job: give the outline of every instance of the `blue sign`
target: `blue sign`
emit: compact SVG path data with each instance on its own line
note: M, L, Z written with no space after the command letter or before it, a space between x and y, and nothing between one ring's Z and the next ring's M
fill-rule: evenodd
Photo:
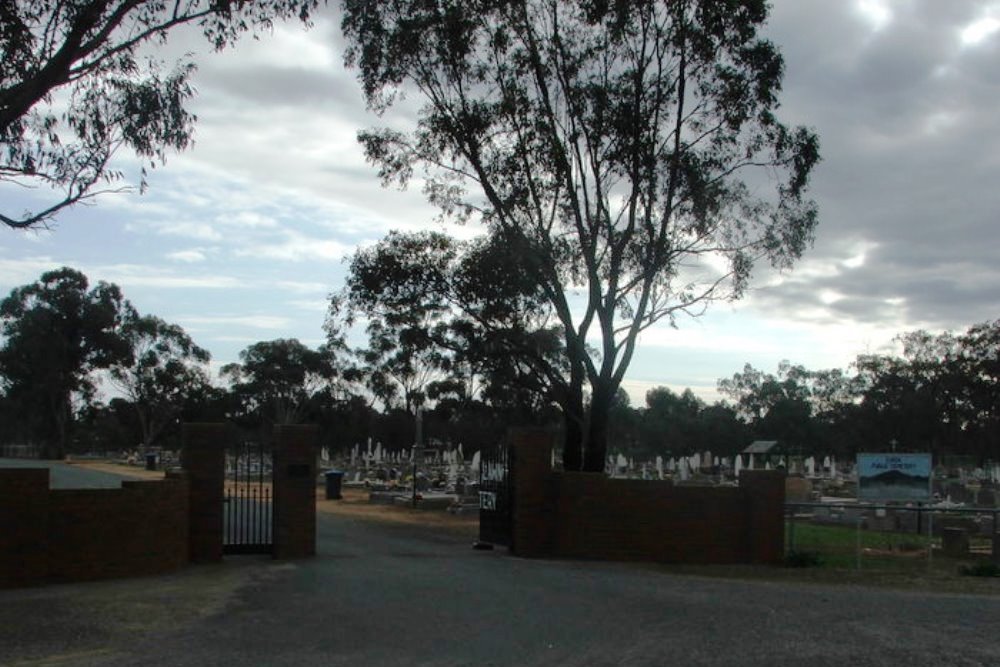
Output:
M858 491L858 499L869 501L928 501L931 497L931 486L932 464L930 454L907 454L867 453L857 455Z

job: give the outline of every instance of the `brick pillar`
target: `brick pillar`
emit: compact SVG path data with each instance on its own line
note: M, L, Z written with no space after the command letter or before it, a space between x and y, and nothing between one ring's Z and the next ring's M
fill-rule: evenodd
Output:
M744 470L740 476L739 486L745 495L747 523L747 555L749 563L764 564L780 564L784 557L784 529L785 471L752 471Z
M49 510L49 472L48 468L28 469L0 469L0 587L26 586L43 583L49 573L48 548Z
M316 552L316 450L318 439L318 428L312 425L281 425L275 427L275 444L273 482L274 494L274 557L284 559L314 556Z
M223 502L225 463L225 446L233 436L230 425L221 423L193 423L183 425L182 466L188 476L190 493L189 512L189 549L191 562L217 562L223 559Z
M511 455L511 473L513 477L513 519L511 552L522 557L542 557L551 554L554 514L550 495L551 477L551 455L553 443L553 432L541 429L512 429L508 436Z

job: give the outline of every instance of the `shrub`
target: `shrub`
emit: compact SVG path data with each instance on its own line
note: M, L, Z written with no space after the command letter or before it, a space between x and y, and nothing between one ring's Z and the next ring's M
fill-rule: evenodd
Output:
M784 561L785 567L803 568L820 566L822 561L818 553L810 551L805 551L791 550L786 555Z

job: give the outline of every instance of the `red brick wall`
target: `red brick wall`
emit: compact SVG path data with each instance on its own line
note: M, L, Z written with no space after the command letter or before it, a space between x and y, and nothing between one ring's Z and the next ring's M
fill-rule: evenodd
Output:
M310 425L283 425L275 427L275 460L273 480L274 496L274 558L297 558L314 556L316 552L316 448L319 429Z
M675 486L668 482L612 479L598 473L555 473L550 470L551 435L526 432L513 436L514 462L514 553L528 557L545 556L615 560L699 563L777 563L783 558L783 530L784 474L776 472L745 472L738 487L701 487Z
M34 584L43 581L48 571L47 548L49 501L49 473L47 469L0 469L0 587Z
M47 470L0 471L0 501L3 537L0 542L0 585L12 586L109 578L152 574L176 570L188 562L188 483L182 476L172 475L163 481L123 482L121 489L49 490Z
M224 523L223 506L225 463L225 446L235 437L230 425L218 423L185 423L182 427L183 448L182 453L182 465L189 479L190 489L189 523L190 527L190 548L189 555L192 562L217 562L223 559L223 533Z

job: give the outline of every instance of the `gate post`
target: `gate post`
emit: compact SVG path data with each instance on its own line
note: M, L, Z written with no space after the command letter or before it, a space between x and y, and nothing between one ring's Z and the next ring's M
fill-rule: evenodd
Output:
M274 498L274 512L273 553L275 558L296 558L314 556L316 552L316 496L317 474L315 469L318 428L314 425L279 425L274 428L275 440L273 478Z
M509 444L512 456L511 471L513 486L512 531L511 553L523 557L543 557L549 554L552 548L553 518L549 496L552 472L551 465L551 456L553 444L553 434L551 430L532 428L512 428L509 432Z
M182 465L190 482L189 523L189 553L191 562L217 562L223 559L223 495L225 464L225 445L231 437L231 430L226 423L184 423L182 429Z

